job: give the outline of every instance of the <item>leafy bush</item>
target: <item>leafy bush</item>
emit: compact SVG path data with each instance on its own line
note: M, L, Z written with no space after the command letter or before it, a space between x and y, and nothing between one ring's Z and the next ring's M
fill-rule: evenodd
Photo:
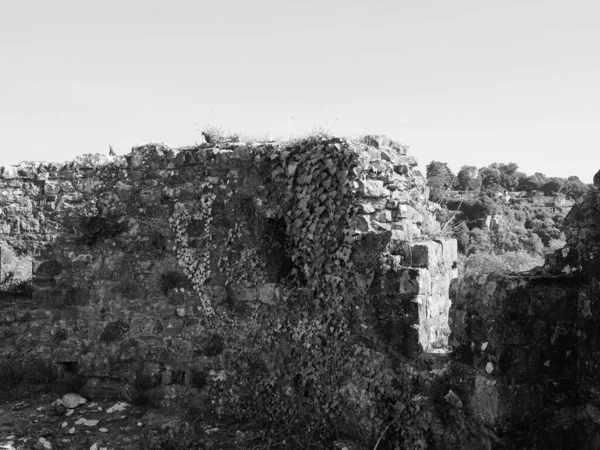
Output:
M225 128L219 126L208 124L203 129L201 134L202 134L208 144L215 144L222 141L226 140L226 139L229 134Z
M469 230L467 224L463 222L453 229L453 236L457 241L458 251L463 254L467 253L469 242Z

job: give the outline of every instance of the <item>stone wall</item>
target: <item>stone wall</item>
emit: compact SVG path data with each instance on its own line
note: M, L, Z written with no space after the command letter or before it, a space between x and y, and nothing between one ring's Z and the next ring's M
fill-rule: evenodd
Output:
M352 273L352 336L372 351L356 354L373 373L387 373L395 362L422 392L410 400L428 406L438 396L464 426L438 432L459 442L469 424L483 423L487 431L475 440L475 449L502 445L529 448L600 448L600 397L599 393L600 330L600 194L593 190L575 206L565 220L567 246L548 257L544 267L522 274L491 274L454 281L458 275L456 240L446 238L435 218L436 205L427 201L428 191L414 158L406 155L406 148L383 137L370 136L359 142L324 137L290 144L223 142L179 149L153 144L137 147L127 156L84 155L69 163L27 163L0 169L0 357L7 359L19 354L40 355L85 378L88 395L111 391L133 395L136 373L142 371L152 377L163 402L206 397L206 392L194 388L198 372L211 374L207 382L221 389L223 380L238 377L227 364L246 351L257 336L273 336L272 328L284 327L296 346L310 345L320 319L301 315L294 301L310 301L306 266L315 263L297 252L298 239L310 240L329 225L328 218L347 210L347 228L329 231L345 243L336 257ZM354 371L341 390L362 417L368 417L375 408L366 398L367 379ZM253 354L268 373L277 373L280 354L266 354L260 341L253 344ZM293 160L282 167L278 162L301 148L318 170L309 176ZM340 153L356 161L350 172L340 170L333 156ZM315 272L316 284L331 282L333 272ZM441 382L441 396L433 392ZM316 188L310 177L320 177ZM210 317L220 317L217 328Z
M322 149L349 148L358 162L352 174L330 174L350 183L354 215L348 237L353 244L351 258L355 267L361 292L374 301L360 311L365 334L374 333L406 356L415 357L425 352L446 351L448 337L449 283L456 275L456 241L442 237L422 175L415 170L416 160L406 154L406 148L383 137L369 137L359 143L327 138L292 144L224 142L177 149L155 144L134 148L128 156L85 155L65 164L25 163L0 170L0 238L3 278L10 270L19 278L33 277L33 298L16 298L5 290L0 301L0 353L6 357L18 351L47 355L57 363L88 378L88 388L129 385L140 363L169 390L190 382L194 367L216 367L212 359L224 345L235 353L235 346L262 325L259 317L264 308L284 308L290 295L290 278L296 266L290 253L289 214L285 200L287 186L277 180L277 159L299 145L310 145L317 155ZM209 318L214 311L227 319L229 330L212 330ZM334 206L323 201L324 215Z
M256 364L275 375L283 353L267 354L257 336L273 338L273 329L285 329L295 346L310 346L320 319L301 315L295 302L311 299L305 266L315 263L297 252L297 239L310 240L331 223L327 218L346 210L348 228L329 231L345 243L336 257L352 273L351 328L356 341L367 347L355 356L370 373L401 373L422 391L410 400L428 408L435 397L442 402L441 411L452 410L454 428L433 428L456 446L473 423L485 425L472 448L600 448L600 397L598 393L600 350L600 245L600 193L592 190L574 207L565 220L567 246L548 257L544 267L522 274L491 274L454 281L458 275L456 240L446 238L435 218L436 205L427 201L428 190L414 158L406 155L406 147L382 137L370 136L359 142L333 138L319 138L290 144L223 142L178 149L156 144L137 147L127 156L84 155L69 163L26 163L0 169L0 357L6 360L19 354L39 355L84 378L88 395L113 391L132 396L138 371L150 375L163 403L200 398L209 402L225 381L240 376L240 365L226 365L252 349ZM367 392L368 379L355 368L340 391L358 417L367 418L376 409ZM293 160L283 167L278 162L300 149L316 167L317 187ZM340 153L356 161L350 172L340 170L333 156ZM212 391L194 387L199 372L207 374ZM315 272L316 284L331 282L332 272ZM401 372L389 372L398 362ZM220 317L217 328L210 317Z
M464 279L453 287L451 317L453 356L456 362L471 368L465 379L469 387L470 396L467 400L477 415L513 445L522 448L572 448L591 449L600 447L600 397L598 393L598 364L600 357L598 341L599 291L600 194L596 189L583 197L565 219L567 246L547 256L545 266L522 274L489 274Z

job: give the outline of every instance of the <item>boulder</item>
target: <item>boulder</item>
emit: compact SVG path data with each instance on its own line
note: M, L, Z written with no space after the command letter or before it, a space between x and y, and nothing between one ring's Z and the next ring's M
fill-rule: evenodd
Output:
M65 407L69 409L73 409L83 404L87 403L87 399L75 393L68 393L63 396L60 400Z

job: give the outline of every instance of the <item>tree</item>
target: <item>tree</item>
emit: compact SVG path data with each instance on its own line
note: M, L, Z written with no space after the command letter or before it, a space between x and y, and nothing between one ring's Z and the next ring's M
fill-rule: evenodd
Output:
M500 173L500 181L498 184L506 190L512 191L517 187L518 183L518 178L516 174L518 167L516 163L494 163L489 166L490 168L497 169Z
M558 194L562 192L566 184L565 180L561 178L553 177L548 182L544 184L541 188L545 195L553 195Z
M430 189L430 200L438 202L442 199L445 191L452 187L455 178L450 169L448 168L447 163L436 161L431 161L426 167L426 172L427 182Z
M502 213L501 207L496 202L495 200L491 198L486 196L482 196L481 199L483 213L486 215L492 215Z
M489 235L487 232L479 228L473 228L469 233L469 244L467 250L468 255L478 252L482 252L493 253L493 245L490 240Z
M524 180L517 186L517 190L521 191L540 190L543 185L549 181L547 177L542 173L536 172L535 174L528 177Z
M446 188L451 186L453 181L455 177L450 169L447 165L447 163L436 161L431 161L426 167L426 176L428 180L434 178L439 177L443 182L443 184Z
M587 184L583 183L577 176L569 176L566 182L563 190L564 194L572 199L576 200L587 192L591 188Z
M494 167L490 166L479 169L479 176L481 180L481 186L482 190L489 192L500 192L504 190L501 184L502 178L500 170Z
M469 229L465 222L461 222L459 226L455 227L453 231L453 236L457 241L458 251L464 254L467 252L469 243Z
M514 174L514 175L517 179L517 187L515 187L515 190L518 190L518 186L526 180L528 176L527 175L526 173L517 171Z
M462 166L460 170L457 175L457 181L458 189L465 191L478 191L481 187L481 180L478 176L478 169L474 166Z

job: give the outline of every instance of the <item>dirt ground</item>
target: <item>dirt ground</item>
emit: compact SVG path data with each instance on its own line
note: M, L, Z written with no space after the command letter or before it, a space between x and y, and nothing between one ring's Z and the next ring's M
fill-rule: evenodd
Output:
M8 399L0 399L0 450L31 449L136 450L158 448L163 450L183 448L221 450L245 448L244 441L248 438L248 434L236 429L224 430L209 423L191 422L183 418L175 411L134 406L121 401L88 401L74 408L67 408L56 401L62 398L52 394L42 394L28 398Z
M88 400L76 394L66 394L67 402L64 396L46 393L34 394L12 398L0 392L0 450L52 450L56 449L93 450L256 450L263 449L255 438L257 434L238 424L227 426L194 419L193 415L175 409L134 406L124 401L106 400ZM338 441L333 445L336 450L355 450L360 448L355 444ZM74 408L69 408L68 399L83 402Z

